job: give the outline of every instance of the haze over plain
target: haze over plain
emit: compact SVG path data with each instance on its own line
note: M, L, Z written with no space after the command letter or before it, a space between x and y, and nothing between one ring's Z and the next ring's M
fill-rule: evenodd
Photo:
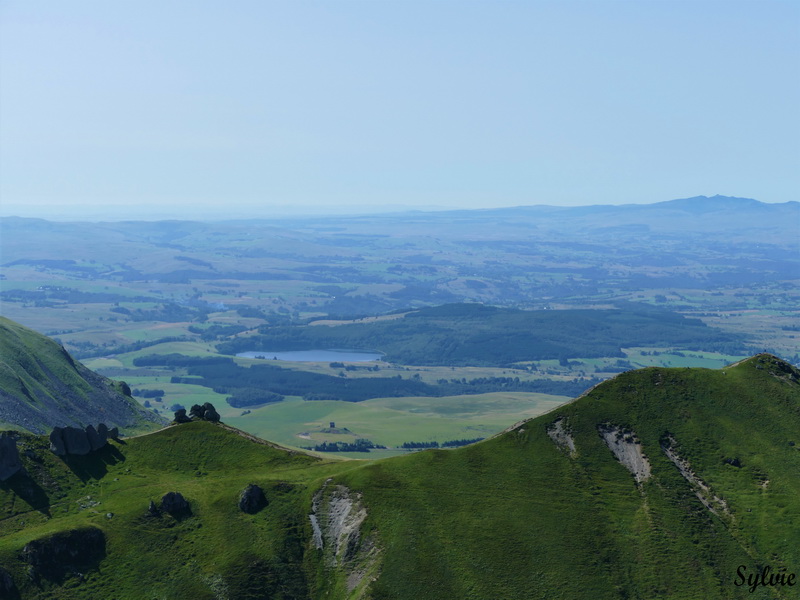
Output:
M9 0L0 7L0 214L75 219L268 217L282 214L368 212L403 209L468 208L540 204L574 205L639 203L718 193L775 202L789 201L800 186L797 173L800 93L798 84L800 7L792 2L388 2L295 3L238 1L232 4L173 2L102 3L84 0L63 5Z

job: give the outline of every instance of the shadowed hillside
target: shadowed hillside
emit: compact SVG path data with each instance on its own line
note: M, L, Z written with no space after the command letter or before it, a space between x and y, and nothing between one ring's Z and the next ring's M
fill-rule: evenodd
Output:
M130 391L124 383L114 382L91 371L72 358L65 349L52 340L6 318L0 317L0 423L42 434L55 426L96 424L100 422L126 429L152 429L158 421L158 417L140 408L130 396Z

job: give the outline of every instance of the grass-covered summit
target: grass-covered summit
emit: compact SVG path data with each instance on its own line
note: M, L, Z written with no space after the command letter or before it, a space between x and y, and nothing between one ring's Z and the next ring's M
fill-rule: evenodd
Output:
M25 468L0 487L0 564L23 598L263 598L486 599L492 598L655 599L800 598L800 585L750 590L739 578L770 567L771 572L800 573L800 521L800 372L771 355L759 355L722 370L652 368L624 373L551 413L517 425L491 439L457 450L430 450L384 461L330 461L284 450L223 426L197 421L117 443L86 457L69 457L66 462L50 453L43 438L21 433L18 442ZM93 540L90 549L53 576L41 562L42 548L67 547L72 539ZM253 514L239 509L240 494L252 483L264 490L267 505ZM189 502L190 512L173 516L163 509L163 496L177 491Z
M101 422L128 430L152 429L158 417L142 409L130 396L130 391L124 383L112 381L93 372L71 357L64 348L49 338L4 317L0 317L0 425L44 434L54 426L89 425Z

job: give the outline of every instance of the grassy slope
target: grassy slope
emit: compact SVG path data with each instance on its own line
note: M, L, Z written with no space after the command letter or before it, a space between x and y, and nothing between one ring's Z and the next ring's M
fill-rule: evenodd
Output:
M28 436L20 443L42 457L44 468L25 457L26 467L33 478L18 474L0 487L0 502L3 518L0 522L0 563L10 571L19 585L27 584L23 597L90 598L215 598L213 588L226 587L231 598L247 598L247 567L257 564L266 579L275 579L274 588L287 587L296 598L306 587L302 569L309 484L356 464L326 461L260 444L208 423L200 422L165 429L155 434L130 439L87 457L70 457L66 463L48 453L44 439ZM107 559L82 584L70 579L62 589L45 585L42 590L27 581L25 566L16 557L26 542L56 531L88 525L99 527L107 535ZM144 517L150 500L158 501L168 491L180 491L191 504L193 516L179 522L166 514L158 519ZM237 510L238 493L250 482L263 486L271 504L257 515L247 515Z
M83 584L72 578L65 586L40 593L27 582L26 597L81 598L212 597L224 588L230 598L256 597L256 583L276 598L343 597L344 574L326 573L310 543L310 497L329 476L361 493L370 514L364 526L377 534L383 547L381 573L373 588L374 598L567 598L800 598L797 587L769 594L733 587L737 565L787 567L790 573L799 571L798 526L800 453L789 441L800 441L800 386L769 357L760 356L723 370L653 368L623 374L580 399L485 442L455 451L429 451L372 463L324 461L259 444L207 423L187 424L117 444L98 455L63 462L47 452L45 443L30 435L25 442L43 462L24 457L31 478L19 474L1 486L0 560L20 585L27 580L17 554L26 542L50 532L92 523L108 534L108 556ZM596 432L603 421L629 426L636 432L653 468L653 477L638 488L629 472L615 460ZM697 474L728 502L732 515L713 516L697 499L688 484L660 450L660 440L669 431ZM148 502L174 489L183 493L192 504L194 516L181 522L143 518ZM272 503L257 516L245 515L236 508L237 493L251 481L264 486ZM579 453L572 459L554 445L545 430L558 416L566 417ZM101 505L79 510L88 494ZM734 456L742 462L739 469L722 461Z
M738 565L787 567L790 573L799 571L798 529L800 453L787 442L800 439L800 386L771 375L772 366L755 358L723 371L647 369L622 375L583 398L491 440L455 452L431 451L367 466L342 477L348 485L363 492L366 504L372 508L370 523L377 528L388 551L375 589L377 598L667 598L800 597L796 587L784 596L745 592L733 585ZM654 475L639 490L629 472L617 462L597 434L596 425L605 421L629 426L638 434ZM660 450L660 439L670 431L697 474L728 502L733 516L715 517L702 506L678 471ZM559 415L567 418L576 441L579 456L572 460L552 443L545 430ZM726 457L738 457L743 464L739 469L723 462Z
M111 426L119 426L130 432L154 429L153 415L141 409L135 401L123 393L123 386L91 372L78 362L73 360L65 350L54 341L8 319L0 317L0 408L0 419L32 431L43 432L55 425L85 425L102 421Z
M241 411L222 404L221 413L225 422L248 431L260 437L296 447L313 445L310 441L296 437L299 432L310 432L315 441L339 441L335 436L315 433L333 421L341 428L346 427L357 437L367 438L376 443L394 447L410 441L440 441L487 437L524 418L540 414L566 401L565 397L534 394L495 393L475 396L463 396L432 398L395 398L373 399L358 403L331 401L306 402L298 398L290 398L281 402L254 409L251 414L240 416Z

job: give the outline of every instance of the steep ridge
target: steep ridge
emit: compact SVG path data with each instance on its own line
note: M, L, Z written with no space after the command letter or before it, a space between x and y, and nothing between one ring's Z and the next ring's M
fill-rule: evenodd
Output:
M84 457L55 457L42 436L16 435L23 469L0 486L0 582L12 580L22 598L265 598L484 599L488 598L647 599L800 598L800 586L754 587L745 578L769 567L771 573L800 573L800 499L800 372L772 355L759 355L722 370L653 368L626 372L551 413L520 424L495 438L456 450L430 450L382 461L330 461L258 443L217 424L196 421L118 443ZM50 578L47 563L32 563L30 548L47 548L88 531L99 540L92 554L75 558L75 567ZM239 509L240 493L253 484L264 490L266 505L252 515ZM169 494L179 493L189 507L176 517L164 508Z
M130 396L130 391L125 384L112 381L91 371L70 356L65 349L52 340L4 317L0 317L0 422L36 433L44 433L54 426L85 425L102 423L126 429L151 429L160 423L157 416L140 408Z
M373 592L380 598L798 598L799 587L758 588L751 594L737 574L742 565L746 576L766 566L800 574L800 551L798 547L800 474L800 372L770 355L760 355L723 370L653 368L624 373L552 413L521 424L505 434L455 452L436 450L366 466L332 482L360 491L370 516L365 523L377 528L386 551ZM626 454L614 450L612 441L632 448Z

